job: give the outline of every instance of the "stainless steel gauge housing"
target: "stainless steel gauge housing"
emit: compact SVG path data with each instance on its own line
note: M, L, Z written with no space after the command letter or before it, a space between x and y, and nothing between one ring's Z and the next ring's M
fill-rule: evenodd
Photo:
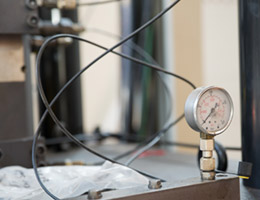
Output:
M186 101L185 106L185 116L186 120L190 127L196 131L212 135L217 135L221 133L227 129L231 122L233 115L233 103L231 98L227 91L222 88L211 86L206 87L202 87L198 88L191 92Z

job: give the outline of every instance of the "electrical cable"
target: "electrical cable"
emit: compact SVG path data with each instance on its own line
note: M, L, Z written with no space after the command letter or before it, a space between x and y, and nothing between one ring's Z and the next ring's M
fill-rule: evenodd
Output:
M73 135L77 138L82 141L99 141L107 138L110 137L116 138L120 140L123 137L118 133L110 133L100 134L100 136L88 136L82 133L82 134ZM197 144L193 144L177 142L167 141L160 141L160 145L177 146L187 148L195 149L199 149L199 145ZM49 145L59 144L63 142L69 142L70 140L66 137L63 137L59 138L55 138L46 140L46 144ZM135 148L121 154L113 158L113 160L118 160L131 154L138 150L136 146ZM227 151L241 151L241 148L239 147L230 147L228 146L223 148ZM97 162L93 163L85 163L85 165L99 165L104 163L102 162ZM143 143L139 143L138 148L145 144Z
M159 143L163 145L175 146L179 146L189 148L198 149L199 147L199 145L195 144L182 143L178 142L164 141ZM230 151L241 151L241 147L231 147L227 146L223 148L225 148L225 150Z
M134 153L135 154L131 156L125 163L126 166L128 166L137 158L144 152L151 148L154 145L158 142L165 132L167 132L170 128L176 124L181 120L184 118L184 114L183 114L173 122L168 125L168 126L157 133L152 137L151 138L144 146Z
M159 64L154 60L152 56L151 56L141 47L134 42L130 40L128 42L123 45L125 45L132 49L137 53L148 61L159 66ZM107 31L95 28L87 27L86 29L91 32L99 33L100 34L105 36L112 37L117 39L121 39L121 37L117 35ZM145 145L145 141L136 146L136 147L113 158L113 160L118 160L127 156L137 151L143 146ZM180 146L190 148L199 148L199 146L195 144L190 144L174 142L165 141L160 144L167 145ZM241 151L241 148L239 147L231 147L227 146L226 148L225 146L225 150L230 151ZM160 79L165 86L164 86L168 91L169 89L161 76L162 74L160 73L156 73L158 74ZM97 163L92 163L92 165L100 164L103 162L99 162ZM170 94L170 92L166 92L168 93L169 96ZM167 118L169 118L169 117L167 113Z
M106 0L104 1L99 1L87 2L89 3L85 2L77 2L77 6L90 6L101 5L109 3L119 2L123 0Z
M56 116L53 112L49 105L43 90L41 82L40 71L38 68L40 64L40 59L43 52L48 43L55 39L59 37L73 37L71 38L82 40L78 37L76 37L72 35L66 34L60 34L62 35L58 35L48 38L44 43L40 49L37 58L37 70L38 86L41 97L49 113L53 119L55 123L59 126L64 133L71 139L80 146L86 149L102 158L111 161L109 162L113 162L112 160L108 159L101 155L88 148L82 143L73 137L69 132L59 121ZM97 58L93 61L86 67L80 71L71 79L65 84L63 88L59 91L57 95L60 95L65 89L69 85L82 73L92 65L108 53L129 39L148 26L160 17L165 13L171 8L179 2L179 0L174 2L170 5L170 6L161 12L131 34L120 42ZM161 71L165 71L166 70L158 69ZM189 81L185 79L186 82ZM170 73L168 72L168 74L172 74ZM179 78L183 79L182 77Z
M59 34L61 35L56 35L49 38L45 41L40 50L38 53L37 60L37 64L36 64L38 73L40 70L37 68L40 67L40 63L41 57L45 49L49 43L55 39L56 39L64 37L68 37L81 41L86 42L103 49L108 50L106 48L102 46L88 40L79 37L74 35L66 34ZM40 135L40 127L42 126L43 122L47 115L48 111L46 110L43 115L39 123L39 126L36 132L33 143L33 147L32 149L33 155L32 159L34 171L35 171L36 177L42 187L48 195L55 199L57 199L58 198L52 195L48 190L42 183L38 174L38 172L36 166L35 149L36 145L36 141ZM143 65L148 66L153 69L162 71L162 72L170 74L173 76L179 77L175 74L164 70L159 68L158 66L150 64L132 57L113 51L110 51L115 54L116 54L133 61ZM67 136L73 141L80 146L90 152L100 157L113 163L122 164L117 162L112 159L106 157L101 154L98 153L84 145L84 144L75 137L69 133ZM51 107L62 93L61 89L56 96L53 99L49 105ZM153 176L144 173L137 170L135 170L142 174L149 177L154 178ZM186 79L182 77L182 79L184 79L187 81ZM39 81L41 81L40 78ZM68 84L67 87L69 86Z
M58 37L62 37L61 35L65 37L70 35L62 34L58 35L49 38L44 42L39 51L37 58L37 70L38 86L41 98L42 98L44 104L48 111L50 115L54 121L68 137L75 141L76 143L84 148L87 148L82 143L74 138L73 137L69 132L59 121L53 111L50 107L47 99L44 93L41 82L40 71L38 68L39 67L41 54L43 53L43 49L47 46L47 44ZM58 93L57 95L61 94L64 90L69 85L87 69L104 56L131 38L151 24L159 18L169 10L181 0L176 0L178 1L173 2L170 6L162 11L146 23L132 33L124 39L122 40L117 44L112 47L95 59L87 66L81 70L68 81ZM75 39L76 39L75 36L70 36ZM102 155L98 155L101 157L102 159ZM95 154L93 151L91 152ZM78 38L77 38L77 39L81 40Z
M151 56L141 47L135 43L130 40L128 42L123 45L129 46L129 47L136 51L136 52L147 60L159 66L159 64L154 60L152 56ZM143 141L144 142L138 144L136 147L113 158L114 160L118 160L130 155L131 154L137 151L151 141L151 139L150 139ZM109 32L102 30L94 28L89 28L88 26L87 30L90 31L92 31L103 35L120 39L121 37ZM158 72L157 75L158 73L159 78L165 86L166 90L168 90L167 92L171 99L171 95L169 89L167 85L162 77L163 74L162 74ZM171 113L170 112L168 113L166 118L170 118ZM157 132L152 138L155 138L158 134ZM97 162L99 163L94 163L95 166L95 164L99 164L102 162ZM170 102L170 107L172 107L171 101ZM171 109L172 108L167 109L170 111ZM167 124L167 123L168 122L164 123ZM176 124L175 121L174 124ZM158 142L157 140L156 144Z
M123 44L124 45L128 47L134 51L139 55L146 61L156 65L159 67L164 68L162 67L161 67L155 59L140 46L134 42L130 40ZM165 109L169 112L167 113L166 114L166 119L170 119L172 112L172 96L169 88L164 78L163 77L164 73L163 75L161 72L156 71L156 75L157 75L162 84L165 89L165 92L168 97L169 101L165 104L170 105ZM102 34L100 35L106 36L111 38L122 39L122 37L112 33L100 29L92 28L87 27L86 29L88 32L92 32ZM167 123L166 121L165 125Z
M182 80L189 84L191 87L196 88L193 83L192 83L188 80L178 75L167 71L162 69L155 65L151 64L148 63L126 55L118 53L119 52L112 51L112 53L116 54L133 61L143 65L148 66L153 69L160 71L173 76ZM66 37L71 37L71 38L86 42L98 47L103 48L101 49L106 49L106 48L102 46L97 44L74 35L66 34L59 34L61 35L56 35L49 38L50 40L47 40L50 42L55 39L51 39L52 38L59 39L57 38ZM176 124L176 121L175 121L169 125L168 128L164 129L163 128L163 133L170 129L172 126ZM89 149L88 147L86 148L86 146L78 140L77 144L79 145L85 149ZM110 162L114 162L114 161L103 156L99 154L98 156L106 160L109 160ZM69 138L73 140L73 141L77 140L74 136L69 136ZM95 151L91 150L90 151L90 152L97 155L97 154ZM159 132L152 137L152 139L156 137L160 132ZM177 119L178 122L181 117L183 118L185 116L183 115ZM128 155L134 151L130 151L126 154ZM144 145L146 145L147 144L147 141L145 141ZM61 93L59 92L58 94L60 95ZM150 139L148 142L151 142ZM119 159L121 157L120 155ZM45 44L45 46L44 49L46 46ZM39 73L39 70L38 71Z
M186 147L184 148L198 149L199 147L199 145L197 144L192 144L177 142L168 141L164 141L159 143L163 145L175 146Z
M150 64L132 57L128 56L127 55L112 51L112 53L116 54L133 61L134 62L136 62L143 65L150 66L148 67L152 68L156 70L159 70L163 72L167 73L178 78L179 78L179 75L173 74L175 73L168 72L164 70L159 68L158 66ZM87 40L81 38L77 36L68 34L63 34L59 35L56 35L55 37L56 39L62 37L71 37L75 39L79 39L80 40L91 44L103 49L107 49L106 48L102 46ZM186 80L187 83L188 79L187 81L186 79L182 77L182 79ZM55 99L56 101L56 98Z
M132 157L127 160L125 164L127 166L131 164L138 156L149 149L158 142L163 135L165 133L173 126L175 125L184 118L184 113L173 122L163 129L159 131L146 140L140 143L135 147L134 148L119 155L113 158L113 160L119 160L134 153L135 153ZM90 165L97 165L102 163L100 162L96 162L98 163L93 163Z
M59 34L61 35L56 35L49 38L44 42L40 49L36 60L38 85L39 91L44 104L54 121L61 129L65 134L80 146L84 148L97 155L98 154L92 150L88 148L82 143L73 137L70 133L60 122L57 118L50 106L43 90L40 73L39 67L40 65L40 59L43 52L46 47L52 40L63 37L69 37L82 41L86 41L79 37L73 35L67 34ZM124 39L120 41L120 42L109 49L94 60L87 66L81 70L68 81L58 93L57 96L61 95L62 92L78 77L87 69L104 56L131 38L151 24L159 18L169 10L181 0L176 0L178 1L173 2L170 6L162 11L146 23L132 33ZM100 157L109 160L110 162L114 162L112 160L108 159L103 156L99 154L98 155ZM166 71L157 67L155 68L157 68L161 71ZM172 73L166 72L170 75ZM189 82L189 81L185 79L185 80Z
M49 103L46 97L41 83L40 70L39 71L41 57L46 46L53 40L60 37L68 37L68 35L64 34L53 36L49 38L44 42L39 51L37 56L36 63L36 68L38 83L38 88L43 102L50 115L54 121L69 138L77 144L90 152L100 157L110 161L116 162L94 151L86 146L74 137L60 122L57 118L53 111L51 107L66 88L70 85L86 70L91 66L110 52L137 34L151 24L162 16L167 12L181 0L176 0L169 6L139 28L134 31L125 38L115 45L99 56L95 59L87 66L74 75L61 89L53 99L49 105ZM37 170L36 161L35 149L37 140L40 135L40 125L39 126L34 137L32 150L32 160L35 173L37 179L39 183L44 190L48 195L54 199L59 199L49 191L44 185L41 181ZM40 121L41 125L44 120L43 116ZM47 111L42 115L46 117ZM183 79L189 82L193 85L189 80ZM70 38L76 37L71 35ZM165 71L161 69L160 71Z
M228 163L228 159L227 154L225 149L219 142L215 141L214 144L214 148L217 155L218 163L217 169L219 170L226 171L227 169ZM202 155L201 156L202 158Z
M240 147L228 147L230 146L224 148L228 151L241 151L243 149Z

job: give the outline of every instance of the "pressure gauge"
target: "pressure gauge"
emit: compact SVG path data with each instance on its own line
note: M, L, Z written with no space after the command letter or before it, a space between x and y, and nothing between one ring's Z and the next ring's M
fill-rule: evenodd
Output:
M196 131L211 135L217 135L221 133L227 129L231 122L233 115L233 103L231 98L227 91L222 88L211 86L207 87L201 87L194 90L188 97L186 101L185 108L185 116L186 120L190 126L192 128Z

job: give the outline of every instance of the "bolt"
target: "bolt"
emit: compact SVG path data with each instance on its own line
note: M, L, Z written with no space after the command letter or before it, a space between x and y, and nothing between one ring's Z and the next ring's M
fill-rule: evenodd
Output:
M102 196L101 191L93 190L89 190L88 193L88 199L91 200L96 199L100 199Z
M206 171L208 172L204 171L201 171L201 179L204 180L215 180L215 171Z
M203 171L214 171L215 169L215 159L211 157L212 158L207 158L201 157L200 162L200 169Z
M161 181L159 180L149 180L149 183L148 188L151 189L158 189L162 187Z
M36 150L36 154L37 156L41 156L45 155L46 149L44 145L42 144L38 144L36 148L38 148Z
M29 15L27 18L27 24L31 27L33 28L37 27L38 23L38 17L34 15Z
M26 0L26 5L29 9L33 10L37 8L37 4L36 0Z

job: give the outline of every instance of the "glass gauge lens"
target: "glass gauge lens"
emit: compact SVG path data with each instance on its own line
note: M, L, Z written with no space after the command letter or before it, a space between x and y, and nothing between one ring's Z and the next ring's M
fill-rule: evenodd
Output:
M205 130L202 132L205 132L213 134L218 134L218 132L222 132L228 125L231 119L232 111L232 102L230 97L228 93L224 90L220 88L212 88L208 90L207 90L202 94L198 100L197 106L196 113L197 122L200 128L200 129Z

